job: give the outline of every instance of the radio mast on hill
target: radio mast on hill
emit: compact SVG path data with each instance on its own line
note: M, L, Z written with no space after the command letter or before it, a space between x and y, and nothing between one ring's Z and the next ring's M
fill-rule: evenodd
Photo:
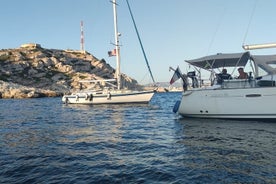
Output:
M84 53L85 53L84 42L84 36L83 25L83 21L81 21L80 26L81 32L80 45L80 50Z

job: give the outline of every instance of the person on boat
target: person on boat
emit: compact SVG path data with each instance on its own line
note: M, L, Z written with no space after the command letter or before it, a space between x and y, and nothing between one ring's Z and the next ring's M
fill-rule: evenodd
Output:
M231 75L227 73L227 69L223 69L221 73L217 75L217 80L218 84L223 84L221 83L225 80L229 80L233 78L232 77Z
M238 68L238 70L239 74L238 79L248 79L248 74L246 72L245 73L243 68Z
M227 73L227 69L223 69L221 74L221 78L224 79L228 80L233 78L232 77L231 75Z

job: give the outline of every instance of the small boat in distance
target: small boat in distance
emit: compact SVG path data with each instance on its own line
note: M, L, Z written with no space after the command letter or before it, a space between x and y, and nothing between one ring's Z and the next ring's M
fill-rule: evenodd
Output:
M171 83L180 78L183 80L184 91L183 89L181 100L176 102L173 111L184 117L201 118L243 119L276 119L276 110L275 106L276 98L276 55L251 55L249 51L238 53L225 54L221 53L191 60L186 60L187 63L195 67L198 72L201 69L208 71L210 75L211 85L203 87L200 75L196 75L194 71L182 74L178 67L175 71ZM244 68L245 67L249 74L242 78L221 78L221 75L216 73L215 71L221 71L224 69L233 69L232 75L238 68ZM258 49L276 47L276 44L260 44L258 45L249 45L243 46L244 50ZM193 81L191 86L188 81ZM249 66L251 69L247 70Z
M116 75L115 79L110 79L104 80L102 81L106 83L111 87L100 90L88 91L82 91L68 95L64 95L62 98L62 102L68 104L89 104L87 105L94 104L117 104L140 103L149 103L155 92L155 90L145 91L133 91L128 89L124 89L121 84L120 60L119 36L117 25L117 19L116 0L112 0L113 6L114 23L115 39L115 47L114 52L109 54L116 56ZM96 80L90 81L79 81L82 82L87 82L91 83L96 82L103 82ZM115 82L117 85L112 84L111 82Z

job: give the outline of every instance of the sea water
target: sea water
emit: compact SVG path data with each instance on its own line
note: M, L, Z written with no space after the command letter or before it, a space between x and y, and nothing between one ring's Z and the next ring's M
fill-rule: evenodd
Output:
M0 183L118 183L232 183L276 183L276 123L271 122L253 121L211 120L182 118L176 115L172 111L175 101L180 99L182 93L157 93L149 104L143 105L98 105L94 106L82 105L66 105L61 103L61 98L15 99L0 99Z

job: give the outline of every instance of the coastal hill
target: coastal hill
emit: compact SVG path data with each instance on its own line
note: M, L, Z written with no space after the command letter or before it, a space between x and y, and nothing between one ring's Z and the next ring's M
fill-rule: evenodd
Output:
M91 88L96 89L106 86L105 82L89 83L84 83L80 85L79 81L84 80L94 80L113 79L115 76L115 69L110 66L104 59L99 60L90 53L72 50L68 50L48 49L44 48L39 44L24 44L20 47L15 49L4 49L0 50L0 98L24 98L47 97L60 96L67 93L79 90L80 88L85 89ZM142 88L137 81L123 74L122 75L122 83L130 89L140 89Z

